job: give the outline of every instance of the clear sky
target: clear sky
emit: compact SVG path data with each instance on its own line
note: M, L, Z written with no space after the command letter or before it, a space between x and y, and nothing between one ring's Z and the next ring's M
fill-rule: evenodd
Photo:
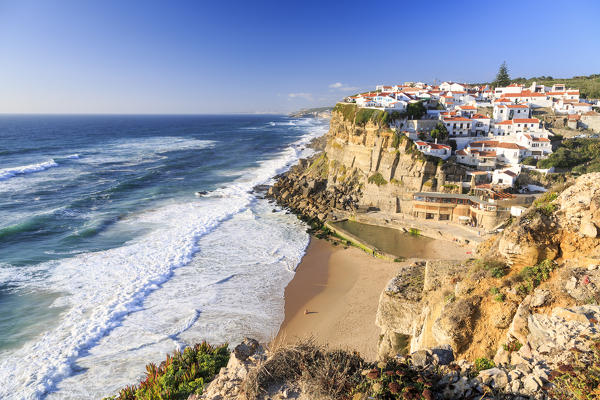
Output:
M330 105L343 96L386 82L450 80L469 82L492 80L501 62L506 60L512 77L548 75L559 77L600 73L600 1L389 1L385 2L349 1L208 1L62 0L58 1L0 0L0 113L184 113L285 112L308 106Z

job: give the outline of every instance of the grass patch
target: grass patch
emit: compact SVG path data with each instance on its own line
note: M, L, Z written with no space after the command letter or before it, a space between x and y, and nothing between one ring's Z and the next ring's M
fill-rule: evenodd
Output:
M513 340L509 342L502 345L503 349L508 352L514 352L519 351L522 346L522 344L517 340Z
M474 360L474 368L477 373L478 373L483 370L487 370L488 369L493 368L496 366L494 362L494 361L484 357L481 357Z
M349 104L337 103L333 109L333 112L337 112L341 114L345 120L349 122L353 122L355 118L358 107L356 104Z
M376 172L376 173L372 175L368 178L368 182L374 184L375 184L378 186L386 185L388 183L379 172Z
M558 369L551 372L548 379L555 385L549 391L551 398L559 400L596 400L600 399L600 341L597 337L590 341L591 353L584 358L575 347L571 350L574 361L568 365L564 364L559 364Z
M536 211L548 216L552 215L553 212L557 210L557 206L554 202L558 196L558 192L547 192L535 200L533 204Z
M104 398L107 400L156 400L160 399L179 400L187 399L192 394L201 394L207 384L212 380L222 367L226 366L229 359L230 354L226 344L215 348L204 342L187 348L182 352L176 351L158 366L153 363L146 365L146 378L137 385L125 387L117 396Z
M523 268L519 274L519 277L524 281L521 285L517 287L517 292L522 295L526 295L530 293L544 281L548 280L552 271L557 268L557 264L553 261L546 259L536 265Z
M290 384L299 386L311 398L342 398L361 382L361 371L365 364L364 360L356 353L340 350L328 351L326 347L315 344L313 340L308 339L293 345L285 345L274 350L272 355L256 369L251 370L242 383L242 391L248 400L257 399L267 393L269 387L273 385Z

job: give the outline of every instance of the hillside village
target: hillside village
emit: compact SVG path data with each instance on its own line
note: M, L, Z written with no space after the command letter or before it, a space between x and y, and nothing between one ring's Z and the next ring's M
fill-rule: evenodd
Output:
M544 192L545 188L536 184L517 185L518 177L525 172L544 174L554 172L554 168L537 168L536 163L552 154L554 147L559 146L562 136L552 133L552 127L539 119L536 115L547 114L565 117L570 128L599 129L600 114L596 112L597 102L581 99L579 90L569 88L564 84L555 84L550 87L533 83L528 86L517 84L492 88L488 85L472 85L452 82L430 85L420 82L406 82L401 85L376 85L375 90L344 98L344 104L354 104L359 108L386 111L389 116L389 126L396 134L408 137L424 155L436 157L445 162L450 161L465 167L466 173L459 182L453 182L456 190L442 190L414 193L411 215L418 218L455 222L470 226L490 229L509 216L519 216L535 198L532 194ZM492 218L482 218L481 211L494 214Z

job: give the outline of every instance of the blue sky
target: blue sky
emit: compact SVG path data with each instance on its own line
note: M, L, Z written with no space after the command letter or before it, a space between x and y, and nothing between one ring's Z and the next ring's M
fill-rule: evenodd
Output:
M258 1L158 1L64 0L58 1L0 0L0 113L184 113L285 112L308 106L330 105L343 96L382 83L443 80L478 81L492 80L501 62L506 60L512 77L548 75L559 77L600 73L600 44L597 20L600 15L600 1L575 1L565 3L542 1L396 1L392 2Z

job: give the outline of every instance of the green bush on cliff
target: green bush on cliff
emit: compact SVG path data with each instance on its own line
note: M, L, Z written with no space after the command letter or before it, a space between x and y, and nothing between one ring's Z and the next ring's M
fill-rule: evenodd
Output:
M566 364L560 363L557 369L552 371L549 376L549 380L553 385L549 392L552 399L561 400L596 400L600 399L600 339L597 337L590 340L586 340L590 345L591 353L584 358L578 348L574 347L571 350L573 362ZM581 339L587 339L583 336Z
M381 174L382 173L377 172L369 177L368 180L369 183L375 184L378 186L386 185L388 183Z
M526 295L530 293L544 281L548 280L552 271L557 268L557 264L554 261L546 259L535 265L523 268L519 275L524 282L517 288L517 292L522 295Z
M109 397L105 399L120 400L183 400L188 398L190 394L201 394L207 384L212 380L222 367L227 365L230 353L226 344L215 348L205 342L186 348L183 352L177 350L158 366L152 362L146 366L146 378L136 386L129 386L121 390L117 396Z
M389 115L386 111L374 109L366 108L361 108L356 112L355 119L355 124L363 126L369 121L380 125L386 124L389 120Z
M339 103L334 107L333 111L342 114L343 117L346 121L353 122L355 118L358 108L356 104L347 104Z
M495 362L485 357L481 357L474 360L474 369L478 372L492 368L496 367Z

